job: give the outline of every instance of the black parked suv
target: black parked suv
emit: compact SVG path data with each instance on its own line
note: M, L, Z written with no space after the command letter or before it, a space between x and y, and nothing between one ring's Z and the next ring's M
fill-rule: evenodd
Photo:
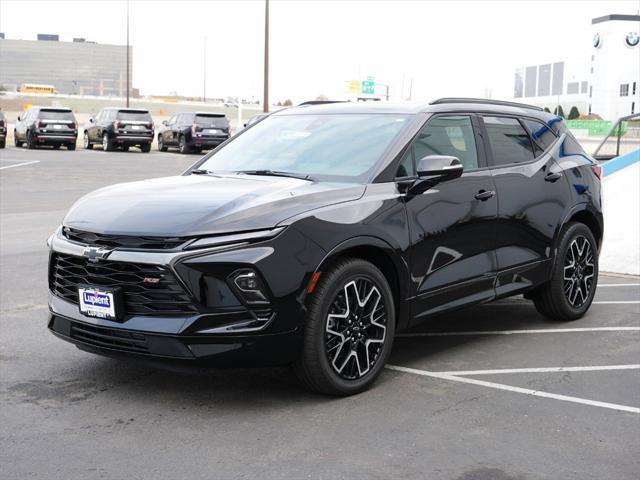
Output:
M4 116L4 112L0 111L0 148L5 148L6 144L7 126L7 119L5 115Z
M181 153L195 152L199 153L204 149L208 149L216 147L229 138L229 122L224 114L205 112L187 112L174 115L169 121L163 121L163 126L159 130L157 138L159 151L167 151L168 147L177 147Z
M57 149L63 144L69 150L75 150L78 130L76 120L72 111L67 108L33 106L19 116L14 127L14 141L16 148L26 144L28 149L34 149L42 145L50 145Z
M149 152L154 136L154 126L152 118L147 110L109 107L101 110L95 118L91 117L84 129L84 149L92 149L94 144L99 144L104 151L112 151L118 147L126 151L132 146L138 146L142 152Z
M199 364L218 366L293 364L300 378L312 389L342 396L364 390L375 380L387 360L395 333L420 323L430 315L518 294L531 298L542 315L558 320L575 320L584 315L592 302L598 279L598 255L603 233L600 168L578 144L560 118L526 105L467 99L442 99L427 105L339 104L297 107L277 112L241 132L223 146L204 157L181 176L116 185L85 196L73 206L50 239L49 298L51 332L89 352L190 365Z

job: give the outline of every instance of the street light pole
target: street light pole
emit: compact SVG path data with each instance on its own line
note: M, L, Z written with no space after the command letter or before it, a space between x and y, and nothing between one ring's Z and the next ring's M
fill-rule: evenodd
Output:
M267 113L269 110L268 89L269 79L269 0L265 0L265 35L264 48L265 46L264 55L264 80L263 103L263 112Z
M127 0L126 5L126 67L126 107L128 108L130 105L130 55L129 48L130 50L129 41L129 0Z

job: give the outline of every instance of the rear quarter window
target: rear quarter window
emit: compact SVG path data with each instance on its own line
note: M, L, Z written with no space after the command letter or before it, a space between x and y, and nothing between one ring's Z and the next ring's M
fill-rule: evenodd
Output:
M521 119L529 131L536 147L536 155L547 149L558 139L549 126L541 122L529 119Z

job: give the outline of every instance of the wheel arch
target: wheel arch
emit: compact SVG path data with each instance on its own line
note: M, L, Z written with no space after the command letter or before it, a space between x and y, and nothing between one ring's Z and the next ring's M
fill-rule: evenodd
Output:
M409 318L409 308L406 300L409 296L409 270L405 261L389 243L377 237L365 236L359 236L344 241L336 246L327 253L316 269L314 273L326 271L338 260L346 257L353 258L359 258L369 262L377 267L383 274L389 283L394 298L396 314L396 324L398 329L407 327Z

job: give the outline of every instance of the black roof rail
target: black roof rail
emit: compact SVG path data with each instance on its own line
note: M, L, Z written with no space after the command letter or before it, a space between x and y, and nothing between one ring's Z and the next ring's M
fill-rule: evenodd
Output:
M451 103L464 103L481 104L485 104L516 107L530 109L539 111L543 111L543 108L537 106L514 102L487 99L471 98L441 98L428 103L431 105L435 105Z
M312 105L330 104L337 103L346 103L346 101L334 100L312 100L310 101L306 101L302 103L301 103L297 106Z

